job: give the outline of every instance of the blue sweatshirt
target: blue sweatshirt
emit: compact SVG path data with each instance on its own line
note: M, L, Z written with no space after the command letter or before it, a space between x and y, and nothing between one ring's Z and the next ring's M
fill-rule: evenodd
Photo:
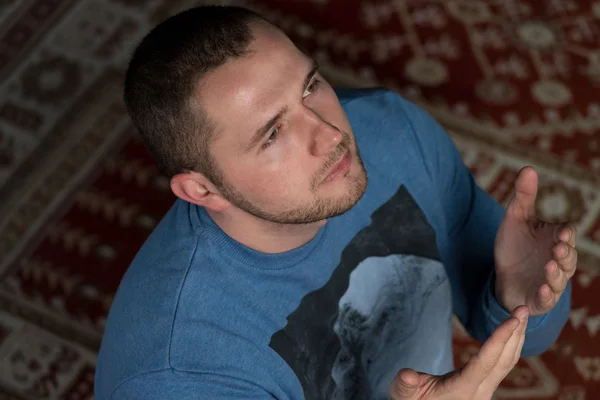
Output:
M448 135L426 112L392 92L380 89L341 89L336 91L352 126L369 179L365 194L353 209L328 221L311 241L292 251L276 255L259 253L231 239L212 220L203 208L178 199L140 250L122 280L110 310L97 363L95 386L95 400L148 399L173 400L196 399L388 399L388 386L397 371L405 367L433 374L443 374L453 369L451 316L456 314L472 336L483 342L509 314L494 298L494 238L504 212L503 207L477 186ZM522 356L533 356L546 350L556 339L567 320L570 303L570 284L557 306L548 314L530 318Z

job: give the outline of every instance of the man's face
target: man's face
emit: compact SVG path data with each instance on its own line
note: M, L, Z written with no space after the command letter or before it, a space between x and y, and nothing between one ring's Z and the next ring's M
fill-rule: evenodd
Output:
M282 32L274 28L256 24L254 28L255 40L251 43L248 55L231 61L206 76L200 86L199 99L215 127L215 139L210 151L219 168L224 182L218 190L233 205L261 219L283 224L301 224L317 222L341 214L356 204L366 189L367 179L349 122L333 90L316 71L313 61L300 52Z

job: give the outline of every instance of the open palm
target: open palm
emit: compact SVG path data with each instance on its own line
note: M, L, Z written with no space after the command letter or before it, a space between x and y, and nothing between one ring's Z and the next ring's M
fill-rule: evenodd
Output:
M531 166L521 169L516 181L514 194L507 207L506 213L497 232L495 247L496 279L495 293L498 300L505 309L511 310L520 305L527 305L532 316L548 312L555 306L575 271L577 262L576 239L576 230L572 224L549 223L538 219L535 212L535 204L538 186L537 172Z

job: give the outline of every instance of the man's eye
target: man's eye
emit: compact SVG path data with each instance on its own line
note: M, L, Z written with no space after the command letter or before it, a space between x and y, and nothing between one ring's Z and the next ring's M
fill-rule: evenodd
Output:
M275 128L272 132L271 134L265 142L262 147L265 148L267 148L276 142L277 137L279 133L279 128Z
M315 79L311 85L307 87L304 93L304 97L306 97L313 93L317 90L320 83L320 81L316 79Z

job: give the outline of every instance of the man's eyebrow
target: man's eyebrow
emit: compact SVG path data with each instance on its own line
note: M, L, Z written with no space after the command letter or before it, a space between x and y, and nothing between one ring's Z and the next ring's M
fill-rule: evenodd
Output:
M288 110L287 105L278 111L278 113L271 118L269 120L265 125L257 130L252 137L247 146L245 146L244 152L248 152L258 144L263 138L282 118L286 114ZM319 65L317 61L313 59L312 68L306 76L303 85L302 90L304 91L318 71L319 69Z
M281 119L288 111L288 107L286 106L280 109L278 113L271 118L269 120L265 125L257 130L253 136L249 143L245 148L244 152L249 151L257 145L263 138Z

